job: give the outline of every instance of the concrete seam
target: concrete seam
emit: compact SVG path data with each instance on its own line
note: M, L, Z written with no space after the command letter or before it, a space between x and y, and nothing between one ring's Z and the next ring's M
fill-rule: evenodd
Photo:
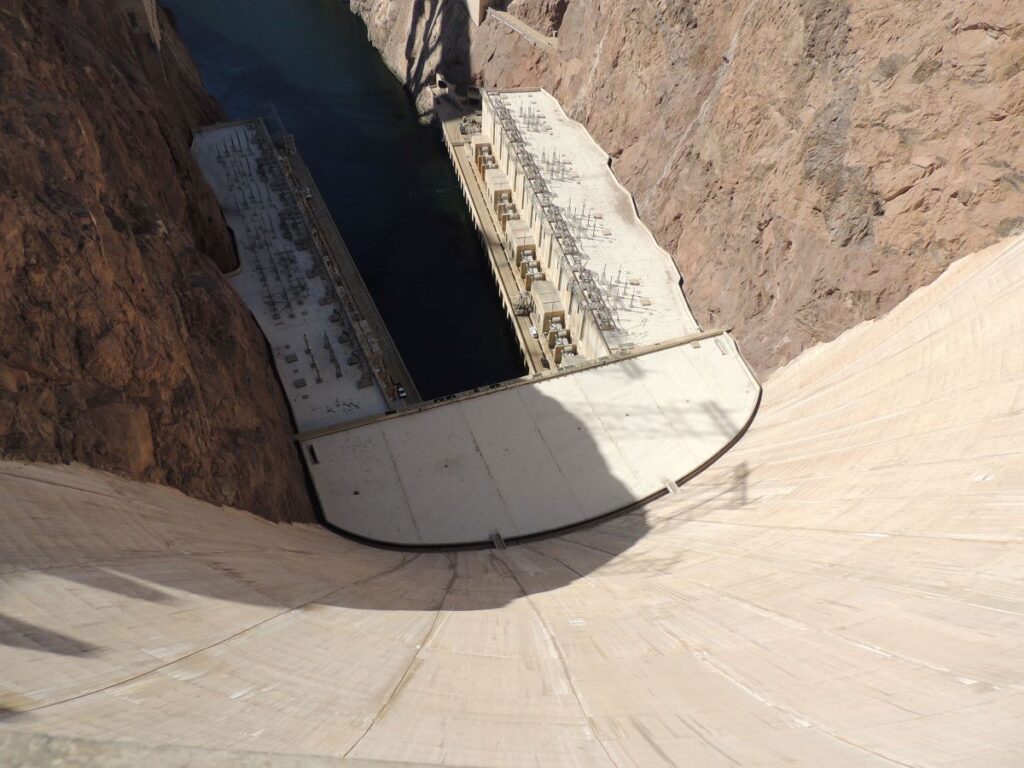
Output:
M531 610L536 617L552 647L555 651L565 679L583 718L592 734L594 739L601 748L608 760L610 765L615 766L620 765L613 757L599 735L593 719L589 716L574 682L562 650L547 623L533 602L530 594L524 586L513 568L505 563Z
M457 564L452 557L448 557L452 567L452 574L442 596L430 625L398 681L388 694L383 704L364 731L344 753L341 757L346 760L390 708L395 698L403 688L409 679L416 661L433 635L439 619L458 574Z
M332 589L310 600L295 606L286 608L280 611L217 641L133 676L90 691L60 700L21 710L10 715L0 714L0 722L29 712L33 712L78 700L114 689L131 683L231 641L284 615L321 601L339 592L368 580L379 578L400 569L417 558L419 556L415 555L407 560L403 558L401 563L378 574L358 580L337 588ZM189 560L191 556L186 555Z

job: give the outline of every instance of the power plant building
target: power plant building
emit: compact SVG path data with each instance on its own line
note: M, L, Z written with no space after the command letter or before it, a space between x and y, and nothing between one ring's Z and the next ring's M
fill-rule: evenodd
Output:
M632 197L611 172L610 159L582 125L568 117L556 99L544 90L483 91L480 131L471 141L476 168L482 175L526 290L536 294L533 286L544 280L553 290L542 289L544 296L557 295L561 303L567 337L579 355L594 359L677 338L700 330L681 292L682 280L672 259L638 217Z
M698 327L682 294L676 266L638 218L631 197L610 172L608 158L583 127L566 116L554 98L540 90L482 93L483 113L471 113L440 84L434 97L446 144L511 322L527 356L543 363L527 377L298 435L327 523L363 539L399 546L458 546L493 541L516 541L598 518L672 489L731 446L754 417L761 387L726 332Z

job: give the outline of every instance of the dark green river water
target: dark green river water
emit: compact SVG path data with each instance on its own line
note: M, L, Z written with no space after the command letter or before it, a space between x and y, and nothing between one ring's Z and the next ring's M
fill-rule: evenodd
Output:
M338 0L162 0L174 16L182 36L200 67L206 86L232 119L271 115L271 104L296 140L423 397L430 398L520 376L525 372L511 328L500 305L488 266L437 129L420 124L411 100L367 39L364 23Z

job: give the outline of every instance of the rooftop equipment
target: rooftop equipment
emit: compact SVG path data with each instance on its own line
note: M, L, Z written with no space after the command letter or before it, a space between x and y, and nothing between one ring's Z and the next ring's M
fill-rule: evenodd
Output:
M556 329L550 329L548 335L548 344L549 348L553 349L560 346L564 347L564 346L572 343L570 333L568 330L564 329L554 330Z
M537 265L530 265L526 270L524 277L524 280L527 288L529 289L535 280L543 280L544 278L543 273Z
M515 260L517 265L521 262L524 253L535 254L535 247L533 234L528 225L524 222L518 219L510 222L506 231L508 247L515 256Z
M523 172L534 197L540 205L544 215L550 225L559 246L556 252L563 263L561 272L572 275L570 290L584 300L588 308L593 314L601 331L614 330L615 326L612 313L596 283L588 286L576 270L584 268L585 255L579 242L571 232L559 206L555 204L552 194L539 167L526 147L526 142L502 95L484 91L485 109L489 109L497 119L506 138L508 147L517 165ZM556 164L562 166L561 158L556 158Z
M533 302L531 294L527 291L522 291L513 306L514 312L517 316L529 316L533 310Z
M554 347L553 353L556 365L562 363L563 359L568 356L575 356L576 352L576 348L574 344L566 342L561 344L556 343Z

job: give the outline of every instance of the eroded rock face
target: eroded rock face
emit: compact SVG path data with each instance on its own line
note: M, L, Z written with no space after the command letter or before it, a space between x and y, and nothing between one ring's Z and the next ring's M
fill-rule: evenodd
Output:
M505 8L508 12L524 21L535 29L547 35L557 34L569 5L570 0L511 0ZM496 3L494 7L500 7L502 3Z
M424 88L438 67L452 80L468 77L484 86L542 86L551 91L615 158L615 171L635 196L642 216L680 265L693 306L704 324L733 326L748 358L764 374L807 347L888 310L914 289L933 280L954 258L1024 229L1024 5L1014 0L703 0L569 0L565 7L550 0L511 0L506 9L543 31L558 31L559 52L547 53L494 19L473 27L458 0L351 0L389 64L426 107Z
M177 487L196 497L255 511L273 519L311 520L312 512L291 435L290 419L257 325L219 272L233 267L234 254L224 221L189 152L192 128L220 117L166 17L162 51L158 52L144 36L132 35L114 4L95 0L68 3L11 0L0 8L0 329L0 456L49 461L76 461Z

